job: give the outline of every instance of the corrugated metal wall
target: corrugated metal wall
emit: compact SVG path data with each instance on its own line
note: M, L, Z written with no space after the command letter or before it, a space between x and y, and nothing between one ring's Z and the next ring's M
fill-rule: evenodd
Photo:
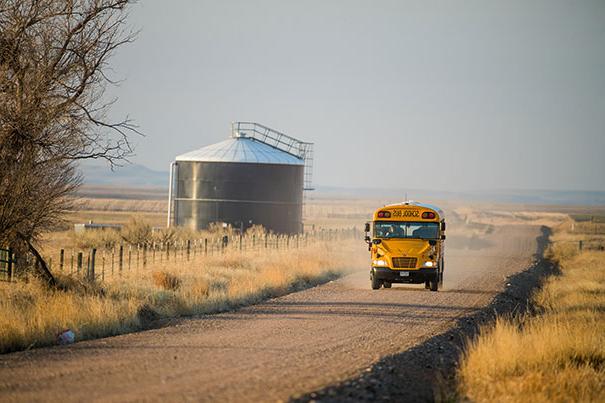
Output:
M302 233L302 217L304 166L298 165L261 164L227 162L198 162L178 161L176 166L175 219L176 225L189 227L193 229L205 229L211 222L226 222L237 228L243 223L244 229L257 223L277 233Z

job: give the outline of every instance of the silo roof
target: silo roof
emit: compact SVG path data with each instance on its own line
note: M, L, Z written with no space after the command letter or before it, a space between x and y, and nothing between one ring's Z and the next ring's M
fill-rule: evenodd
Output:
M176 161L217 162L252 163L269 164L296 165L304 165L304 160L293 155L266 144L260 141L242 136L233 138L192 151L180 155L176 157Z

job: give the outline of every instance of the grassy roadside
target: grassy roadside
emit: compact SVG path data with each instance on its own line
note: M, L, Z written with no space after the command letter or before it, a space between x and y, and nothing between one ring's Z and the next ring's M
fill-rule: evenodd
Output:
M555 229L547 255L560 269L560 275L548 278L541 289L533 296L533 302L538 310L539 314L510 318L498 318L495 323L482 329L478 337L470 342L462 360L459 371L459 399L481 402L532 402L537 401L576 402L605 401L605 252L598 250L579 250L577 241L582 240L596 246L603 245L605 237L569 231L575 226L567 223Z
M253 251L214 256L177 267L155 267L144 273L139 272L99 284L90 284L69 276L61 276L60 280L66 291L51 291L34 282L0 286L0 353L55 344L57 333L64 329L74 330L77 341L126 333L143 329L159 319L224 311L321 283L337 277L363 264L366 256L358 240L350 239L334 243L316 243L300 249L265 253Z

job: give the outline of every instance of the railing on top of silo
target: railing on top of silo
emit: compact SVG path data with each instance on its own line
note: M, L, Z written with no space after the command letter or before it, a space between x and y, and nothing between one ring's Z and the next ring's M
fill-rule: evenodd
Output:
M304 142L261 124L254 122L232 122L232 137L247 137L263 143L282 151L291 154L304 161L304 191L315 190L312 186L313 156L313 143Z

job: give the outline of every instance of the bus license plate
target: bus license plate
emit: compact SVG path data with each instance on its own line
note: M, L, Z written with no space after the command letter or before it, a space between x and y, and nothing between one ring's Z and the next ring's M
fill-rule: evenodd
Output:
M409 272L407 271L401 271L400 274L401 277L407 277L409 276Z

